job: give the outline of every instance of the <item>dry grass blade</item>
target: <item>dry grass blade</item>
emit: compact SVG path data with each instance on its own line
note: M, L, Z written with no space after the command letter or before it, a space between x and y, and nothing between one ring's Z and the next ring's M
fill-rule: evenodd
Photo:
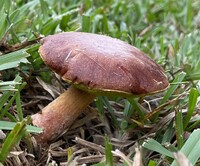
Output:
M179 166L192 166L192 165L185 155L181 152L180 151L178 152L173 154L175 159L176 159L177 162Z
M82 157L77 159L77 162L80 164L84 164L97 163L101 162L104 158L106 156L102 155L94 155L92 156Z
M161 105L155 109L151 112L145 115L144 120L147 120L151 118L151 117L159 112L165 107L169 105L171 105L175 103L176 101L177 103L177 101L180 97L181 96L177 97Z
M1 130L0 131L0 140L4 140L6 138L6 134Z
M105 152L105 148L101 146L94 143L92 143L90 142L77 137L76 137L74 141L75 142L78 144L85 146L97 151L101 152L103 155Z
M58 90L55 89L52 85L48 84L41 79L40 77L36 77L37 80L40 85L50 94L52 94L50 95L54 98L56 98L56 96L60 95L60 91L59 93Z
M133 166L143 166L142 161L142 157L140 149L136 147L135 149L135 153L136 152L134 157Z
M117 149L114 151L112 151L113 154L119 157L123 160L129 165L127 166L133 166L133 162L124 154L119 150ZM138 166L140 165L135 165Z
M149 132L150 133L148 134L153 133L160 129L168 123L175 117L175 113L173 112L169 113L166 117L165 115L165 118L161 119Z

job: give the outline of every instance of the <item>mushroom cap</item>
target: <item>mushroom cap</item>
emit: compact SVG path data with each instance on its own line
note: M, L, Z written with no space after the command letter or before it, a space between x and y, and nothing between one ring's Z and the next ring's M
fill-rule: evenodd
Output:
M137 48L130 45L120 40L103 35L79 32L66 32L48 36L42 39L40 49L39 47L39 52L43 60L46 64L66 81L73 84L79 88L87 91L107 94L128 95L143 95L155 93L163 90L167 88L169 83L163 69Z

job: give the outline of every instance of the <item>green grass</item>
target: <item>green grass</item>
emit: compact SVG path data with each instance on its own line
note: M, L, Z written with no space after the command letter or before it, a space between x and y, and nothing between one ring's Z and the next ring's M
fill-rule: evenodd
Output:
M93 107L98 110L101 121L107 125L107 130L104 134L108 136L110 140L115 139L125 138L129 141L137 142L142 148L143 165L154 165L161 163L177 165L174 159L173 152L182 151L192 164L200 165L199 141L197 140L199 133L200 117L198 113L199 109L200 89L200 25L200 1L196 0L184 0L180 1L172 0L143 0L139 1L123 0L107 0L103 1L85 0L78 1L74 0L63 1L59 0L30 0L26 1L20 0L0 0L0 52L0 128L6 133L7 138L0 143L0 162L6 162L9 153L16 144L21 144L29 147L30 137L24 136L30 133L40 132L39 128L31 128L29 121L25 123L25 119L29 119L31 113L26 105L31 104L27 96L41 96L45 97L45 90L37 89L38 84L35 77L40 77L43 81L55 87L54 80L55 78L47 67L43 63L37 51L40 44L36 44L23 48L17 46L27 41L33 40L41 36L45 36L58 33L62 31L80 31L103 34L118 38L131 44L139 48L163 67L168 77L171 86L162 94L150 96L143 99L127 99L115 97L111 98L103 97L98 97ZM110 162L114 161L111 156L111 149L115 151L115 146L111 146L112 142L106 142L106 162ZM130 149L133 151L130 156L125 149L121 148L123 152L132 162L134 157L134 148ZM38 103L44 105L48 103L49 98L43 103ZM12 125L6 123L12 121ZM32 154L31 148L27 148ZM10 137L17 138L11 140ZM111 124L106 121L110 120Z

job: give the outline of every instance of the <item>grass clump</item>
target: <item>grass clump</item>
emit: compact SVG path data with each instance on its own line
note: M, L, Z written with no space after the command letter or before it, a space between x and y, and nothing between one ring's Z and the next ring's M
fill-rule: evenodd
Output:
M199 101L200 97L200 59L199 55L200 49L200 25L200 2L196 0L184 0L180 1L170 0L163 1L151 0L134 1L124 0L119 1L115 0L98 1L88 0L75 1L71 0L65 1L57 0L47 1L43 0L11 1L0 0L0 53L0 134L0 149L0 160L5 166L12 163L32 165L50 165L56 163L62 165L72 164L79 165L86 163L90 165L94 164L99 165L107 163L115 165L129 165L137 162L141 165L180 165L179 157L186 163L188 162L194 165L199 165L199 133L200 117L198 113L200 106ZM34 134L42 131L30 125L29 116L39 111L69 86L49 70L43 63L38 53L39 41L41 37L63 31L81 31L108 35L125 41L141 49L164 68L170 82L170 86L165 92L141 98L132 98L128 100L116 97L111 98L99 97L74 123L68 131L47 147L42 147L35 142ZM86 142L76 141L77 136ZM98 145L97 149L94 145Z

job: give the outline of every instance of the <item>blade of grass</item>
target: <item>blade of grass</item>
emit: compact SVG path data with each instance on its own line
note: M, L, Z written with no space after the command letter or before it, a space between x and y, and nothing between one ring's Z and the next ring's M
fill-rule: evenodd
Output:
M105 116L104 115L103 101L103 98L100 96L99 96L96 101L95 103L97 107L99 114L100 112L101 117Z
M107 22L109 22L106 15L103 15L102 22L102 31L105 33L109 33L110 28L109 27L109 23Z
M169 88L161 101L161 104L165 103L172 95L174 92L178 87L181 83L186 75L186 73L182 72L179 74L178 74L171 84L171 86Z
M1 111L3 107L7 101L11 94L11 91L9 91L4 93L3 93L0 98L0 109Z
M15 87L11 85L7 85L9 86L0 86L0 90L1 92L4 91L16 91Z
M8 112L5 113L5 117L7 117L10 121L17 122L17 120L15 116Z
M14 85L19 84L19 83L15 81L11 81L3 82L0 81L0 86L10 85Z
M10 151L12 147L14 147L20 140L24 135L26 130L25 129L26 126L25 121L21 121L23 122L18 122L13 129L9 134L5 140L2 146L0 154L0 162L4 162Z
M133 113L132 106L128 100L125 100L125 103L123 112L124 116L126 116L130 117L132 114Z
M191 118L195 109L197 101L199 94L197 89L193 88L190 90L188 105L188 110L186 115L184 119L183 128L185 129L188 125Z
M17 93L16 100L16 104L17 114L20 122L21 121L23 120L23 114L22 110L21 101L20 93ZM26 83L22 83L24 84L20 85L24 87L25 87ZM21 88L20 87L20 86L16 86L18 87L17 89Z
M148 164L148 166L157 166L158 163L156 161L152 160L150 160Z
M73 158L73 151L71 147L69 147L68 149L67 147L67 152L68 162L70 162Z
M1 11L2 9L6 3L8 1L0 0L0 5L1 3L0 8Z
M3 130L13 130L15 126L17 123L17 122L2 121L0 121L0 129ZM26 125L26 129L28 132L35 133L41 133L42 131L42 129L31 125Z
M113 108L111 106L107 97L102 97L104 105L107 107L108 111L110 114L112 118L112 121L117 128L119 128L119 123L118 125L117 117L115 116Z
M5 107L1 110L0 119L2 119L8 110L9 109L16 98L18 94L19 92L20 94L20 91L24 88L26 84L22 84L22 86L21 84L17 92L16 91L10 100L9 100Z
M200 129L195 129L197 130L194 130L187 140L184 145L181 149L180 151L185 154L185 155L189 160L191 163L191 164L195 165L198 160L200 156L200 150L199 152L200 146ZM178 166L177 162L174 160L171 166Z
M6 91L8 92L5 92L1 95L0 100L0 109L1 111L4 105L5 105L12 93L11 91ZM9 113L7 112L5 113L6 117L7 117L12 121L16 121L16 118L12 115Z
M153 139L148 139L141 145L144 147L148 149L159 153L166 156L173 158L173 156L172 152L171 152L162 146L160 143Z
M128 99L131 104L133 107L137 112L141 119L144 119L144 114L140 108L135 100L135 98L130 98Z
M90 16L86 15L82 15L82 31L85 32L90 32L90 24L91 26L90 20Z
M113 162L112 149L112 145L109 140L107 136L105 136L105 148L106 162L106 166L113 166Z
M188 30L190 30L192 26L193 13L192 4L192 0L187 0L187 10L186 21Z
M45 22L45 26L43 26L41 30L42 34L46 35L54 33L54 32L60 21L59 20L54 18L55 19L51 18Z
M47 12L51 11L47 9L49 9L48 6L47 2L43 0L40 0L40 4L43 17L43 20L46 21L49 17L49 13Z
M194 129L200 124L200 120L195 121L194 123L190 124L191 125L187 127L187 130L190 131Z
M125 103L123 113L124 117L126 117L130 118L133 112L133 108L129 101L127 100L125 100ZM121 130L125 131L128 126L128 122L125 118L124 121L123 119L120 125Z
M163 135L162 142L161 143L163 144L171 141L174 135L173 132L174 134L174 126L173 128L174 121L172 120L168 126L168 127Z
M7 16L4 11L4 7L2 7L0 13L1 18L0 21L0 30L1 28L0 33L0 39L3 37L6 31L7 25L6 20L6 16Z
M183 145L183 121L182 112L178 110L175 110L175 127L176 137L178 149L182 149L181 148Z
M27 61L26 57L31 56L23 49L21 50L20 50L10 53L0 56L0 71L3 70L13 68L19 66L19 63L28 63L28 59Z

